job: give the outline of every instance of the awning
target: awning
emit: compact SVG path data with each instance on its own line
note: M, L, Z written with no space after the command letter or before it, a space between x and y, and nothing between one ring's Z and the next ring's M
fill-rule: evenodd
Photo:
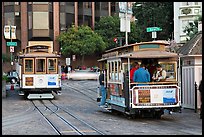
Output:
M103 58L97 61L103 61L108 59L121 58L169 58L176 57L177 59L178 55L179 54L165 51L156 51L158 50L147 51L143 50L145 51L140 51L129 53L116 56L109 57L107 58Z
M19 57L60 57L60 55L48 53L43 52L39 53L40 52L36 53L30 53L24 54L20 54Z

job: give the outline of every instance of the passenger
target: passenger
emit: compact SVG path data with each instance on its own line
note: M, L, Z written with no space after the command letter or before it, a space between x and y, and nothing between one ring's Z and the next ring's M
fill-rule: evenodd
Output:
M68 67L67 64L64 68L64 71L67 75L68 71Z
M132 65L132 67L130 71L130 81L133 82L133 79L134 73L138 68L139 70L139 66L138 62L134 62Z
M145 65L142 63L140 66L140 68L134 72L134 74L133 81L136 82L140 82L145 83L146 82L150 82L150 73L145 69ZM148 85L146 84L137 84L141 86L142 85Z
M200 119L202 119L202 84L203 84L201 79L199 86L199 90L201 94L200 93L201 97L201 101L200 112Z
M64 72L64 65L62 65L61 68L61 72Z
M156 71L156 66L157 62L155 60L151 59L150 64L149 62L148 68L150 75L150 81L153 81L152 76L153 78L153 76L157 70Z
M166 79L166 71L162 68L160 64L157 64L156 66L157 72L156 73L152 78L153 80L158 82L159 81L165 81Z
M100 91L102 96L101 99L99 106L102 107L107 107L105 106L106 98L106 89L104 83L105 83L104 80L104 70L100 72L102 73L99 75L99 77Z

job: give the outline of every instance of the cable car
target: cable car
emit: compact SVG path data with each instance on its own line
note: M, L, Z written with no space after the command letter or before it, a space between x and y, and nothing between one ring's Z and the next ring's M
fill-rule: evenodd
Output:
M105 77L104 79L106 87L107 94L106 101L106 109L110 111L118 111L131 116L151 116L155 118L160 118L164 113L166 109L170 113L173 111L181 111L181 100L180 83L179 72L180 68L179 64L180 60L178 55L167 50L169 43L165 41L150 41L148 42L144 42L131 44L114 48L106 51L102 56L102 58L98 60L100 64L100 69L105 70ZM146 64L147 72L148 70L151 76L153 75L152 70L149 70L153 64L160 64L166 72L166 77L165 81L156 82L152 80L149 82L141 83L130 81L130 75L131 65L133 62L137 62L140 64ZM97 100L99 102L100 95L99 93ZM144 83L146 85L140 85Z
M59 63L60 55L56 53L58 52L53 52L53 48L52 45L54 44L42 44L39 42L32 42L19 54L18 58L17 69L19 74L20 80L20 86L19 95L25 96L26 98L31 99L53 99L56 95L60 95L61 93L61 67Z

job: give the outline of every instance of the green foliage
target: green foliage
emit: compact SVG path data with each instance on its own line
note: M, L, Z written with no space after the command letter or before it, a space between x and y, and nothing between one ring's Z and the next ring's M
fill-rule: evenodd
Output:
M2 82L3 80L8 81L8 77L6 75L2 75Z
M173 25L173 2L136 2L133 6L132 11L133 9L133 14L137 20L136 29L136 31L140 32L140 40L143 41L151 41L152 39L152 33L150 32L146 32L146 28L149 27L159 27L163 30L158 32L157 33L157 39L163 40L172 39ZM140 7L139 5L140 3Z
M202 15L198 15L197 17L193 22L189 22L187 26L185 28L183 32L187 34L185 35L189 36L185 39L188 41L193 38L194 35L198 33L198 22L201 21L202 21Z
M3 62L9 62L10 60L10 56L8 54L2 53L2 58Z
M99 21L95 23L95 32L102 36L103 39L107 46L107 49L109 49L113 48L117 46L119 46L119 44L117 45L113 40L114 38L119 37L123 37L123 41L122 45L126 44L125 43L125 32L120 32L120 20L118 16L103 16L105 17L101 17ZM140 36L139 35L137 30L136 32L136 26L135 22L131 22L131 31L132 32L128 33L128 43L132 44L133 43L138 42Z
M72 27L67 30L67 32L64 32L59 35L57 39L60 43L61 47L61 51L63 55L68 56L74 54L83 56L86 55L91 55L97 52L102 52L104 51L106 47L101 36L100 36L91 29L90 27L82 25L83 26L78 26L77 28L73 25Z
M115 16L108 16L106 17L101 17L99 22L96 22L95 27L95 32L101 36L102 36L103 39L105 43L108 48L109 49L115 47L115 44L113 40L116 37L121 37L123 36L119 33L120 29L120 26L119 17Z

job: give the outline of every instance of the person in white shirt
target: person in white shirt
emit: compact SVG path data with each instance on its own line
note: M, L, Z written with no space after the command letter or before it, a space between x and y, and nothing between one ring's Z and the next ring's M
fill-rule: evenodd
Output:
M166 71L162 68L160 64L157 64L156 67L157 70L156 73L152 78L154 81L165 81L166 79Z

